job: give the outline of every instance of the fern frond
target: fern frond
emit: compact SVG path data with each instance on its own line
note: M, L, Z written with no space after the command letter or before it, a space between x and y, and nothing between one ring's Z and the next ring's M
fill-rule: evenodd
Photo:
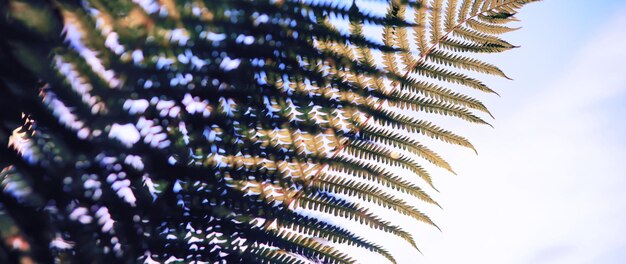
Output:
M508 48L513 48L517 47L499 38L489 35L485 34L463 27L458 27L454 30L454 34L465 40L485 45L493 45L500 46Z
M404 86L403 92L397 91L389 96L391 98L397 98L398 101L406 100L413 101L423 100L421 96L427 97L436 100L475 109L490 114L487 108L478 100L469 96L432 84L424 82L418 82L409 86Z
M313 187L321 191L339 193L359 198L366 201L375 203L381 206L392 209L398 212L416 219L431 225L435 225L432 220L414 207L409 205L403 200L388 194L369 184L357 182L353 180L347 180L343 178L334 176L336 177L322 177L318 178L316 183L313 184Z
M248 250L251 260L260 263L267 263L296 264L307 264L308 262L302 259L297 258L288 252L281 250L277 250L266 247L251 246Z
M471 19L467 21L467 25L471 28L477 31L482 32L489 34L497 35L506 33L514 31L520 29L518 28L513 28L499 25L493 22L489 23L482 22L475 19Z
M433 164L445 169L453 173L454 172L449 164L442 158L437 154L421 144L417 141L408 136L400 135L396 133L392 130L387 129L380 127L382 128L371 128L376 132L372 133L366 133L362 136L369 140L377 142L381 142L387 144L406 150L423 158L427 160Z
M404 129L410 132L417 132L435 139L438 139L448 143L454 144L470 148L470 149L475 150L473 146L468 140L449 131L443 129L427 121L417 119L400 114L393 114L393 120L389 119L375 119L384 125L388 125L395 128L399 128Z
M496 53L503 52L509 50L513 48L512 46L504 46L496 44L491 44L473 43L460 40L450 39L452 38L448 38L441 41L441 46L446 49L456 52L462 52L485 53Z
M424 56L427 52L426 28L427 6L423 3L425 2L421 0L417 2L419 5L414 15L414 20L416 25L414 28L414 38L417 45L420 56ZM416 63L412 63L410 64L406 64L408 68ZM402 17L405 13L400 13Z
M449 0L446 7L445 14L444 30L449 33L455 26L455 19L457 15L456 13L457 11L458 0Z
M383 55L383 64L386 71L396 75L400 75L399 72L396 61L396 54L389 52L385 52L381 55ZM393 47L395 44L396 27L386 26L383 29L383 33L382 37L383 43L387 46ZM387 15L385 15L389 18L398 18L398 8L394 5L390 5L388 8Z
M439 206L426 190L435 187L426 162L454 173L450 165L427 144L431 139L476 150L467 139L434 123L443 114L469 123L488 124L477 112L491 114L479 98L456 89L462 86L489 93L496 93L470 72L506 77L500 68L462 53L498 53L515 47L501 36L518 28L510 25L521 7L536 0L473 0L389 1L386 16L362 9L359 1L211 1L177 0L147 1L115 0L54 1L12 0L0 2L0 133L0 188L0 213L33 250L5 250L11 261L25 255L35 262L49 263L58 260L80 263L172 262L353 263L360 259L338 248L345 245L361 247L396 262L390 251L365 233L347 231L327 215L362 224L400 237L416 248L413 235L386 214L366 208L370 203L437 227L412 199ZM365 33L364 25L383 28L380 40ZM421 178L429 185L418 184L408 177ZM54 248L67 240L64 250ZM348 30L338 27L347 21Z
M381 230L395 235L403 239L417 249L415 242L412 236L401 228L386 221L381 219L373 213L353 203L351 203L320 193L302 195L297 201L295 205L311 210L320 211L352 220L368 226L372 228Z
M433 51L426 59L445 66L452 66L461 69L479 72L498 76L503 77L509 79L500 69L495 66L491 64L487 63L471 58L449 53L444 51Z
M431 0L430 20L431 30L430 34L431 38L431 45L435 45L439 40L443 34L442 19L443 9L442 11L443 5L443 0Z
M370 181L375 182L380 185L394 189L404 193L407 193L418 198L423 201L433 204L437 204L433 199L418 186L403 179L399 176L387 171L383 168L370 163L370 162L341 157L337 157L328 161L329 163L329 168L333 169ZM321 172L320 175L324 175Z
M423 63L421 63L414 68L413 71L428 77L443 81L459 84L485 92L497 94L494 90L491 89L481 82L476 79L470 77L466 75L451 71L447 70L434 66Z
M408 34L407 28L395 28L394 32L395 39L394 37L395 43L400 49L404 51L399 54L402 61L405 66L403 71L408 71L412 65L414 65L417 61L411 53L410 50ZM397 10L397 16L402 19L405 15L406 7L400 6ZM425 29L421 21L416 21L416 30L425 34ZM425 6L420 8L420 10L427 8ZM421 34L420 38L424 36Z
M499 13L493 12L485 12L485 14L480 14L476 16L478 21L479 20L486 23L490 23L496 25L502 25L510 23L520 21L516 19L515 19L512 14Z
M485 5L488 3L484 1L486 0L477 0L473 1L470 13L470 15L474 16L475 15L480 12L485 11L486 8L487 10L488 5Z
M377 145L369 142L361 141L352 141L347 144L346 151L351 154L361 159L373 159L384 164L391 165L410 170L425 181L432 187L434 188L430 174L413 159L409 157L399 154L393 150L385 147L381 145Z
M327 246L313 239L294 233L287 231L278 231L268 230L266 231L269 235L273 235L277 239L279 239L296 247L301 248L301 252L297 252L327 263L353 263L356 262L345 253L343 253L329 246Z
M336 243L344 243L364 248L371 251L382 255L393 263L396 262L392 255L384 248L376 244L370 242L340 227L336 226L311 218L292 213L286 217L277 219L279 227L289 228L308 235L310 236L317 237Z
M468 15L468 13L472 4L472 1L463 0L459 9L457 23L461 24L464 20L465 21Z
M412 100L406 100L406 98L401 98L393 103L395 107L405 110L409 109L415 111L421 111L429 113L433 113L437 114L457 117L466 121L479 124L485 124L490 125L488 123L465 108L457 106L453 103L449 104L443 103L440 101L430 99L416 98Z

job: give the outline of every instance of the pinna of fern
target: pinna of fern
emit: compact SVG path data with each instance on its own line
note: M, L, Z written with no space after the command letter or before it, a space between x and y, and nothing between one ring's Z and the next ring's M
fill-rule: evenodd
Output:
M451 116L473 123L488 124L481 116L491 114L479 100L463 92L463 87L494 93L492 89L472 76L472 72L509 78L494 65L472 58L468 53L493 53L515 48L499 36L516 29L506 25L515 21L516 11L532 0L389 1L386 15L375 14L350 1L192 1L12 0L0 3L1 22L0 63L1 168L0 219L10 231L1 231L0 258L4 263L30 259L39 262L169 262L352 263L359 259L335 246L341 243L367 249L395 263L393 253L361 231L369 227L390 233L418 247L413 235L389 217L369 208L376 205L436 227L435 223L418 208L439 205L428 193L436 189L428 165L454 172L449 164L422 141L429 138L474 149L469 141L421 116ZM383 28L380 41L367 37L363 24ZM362 228L342 226L327 217L352 220ZM348 32L337 29L336 19L348 22ZM9 243L17 238L27 247L13 247Z

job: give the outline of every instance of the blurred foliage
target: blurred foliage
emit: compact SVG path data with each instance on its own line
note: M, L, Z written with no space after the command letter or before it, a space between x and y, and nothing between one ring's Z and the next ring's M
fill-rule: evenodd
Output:
M0 263L95 263L160 262L263 263L354 262L356 257L335 247L340 244L362 247L396 262L382 241L374 241L358 228L337 224L339 218L396 235L417 248L412 235L390 214L381 214L370 208L378 206L436 226L417 206L438 206L427 192L435 190L428 165L454 172L449 164L427 146L433 139L474 149L468 140L431 122L427 117L453 116L472 123L488 124L480 115L491 115L481 101L459 90L464 86L485 92L494 92L482 82L467 75L467 71L506 77L497 67L470 57L466 53L496 53L515 47L498 36L515 29L505 24L516 21L514 13L531 0L368 1L388 8L386 15L378 15L351 1L245 0L11 0L0 2L0 164ZM365 35L364 25L383 29L379 40ZM343 22L348 30L337 28Z

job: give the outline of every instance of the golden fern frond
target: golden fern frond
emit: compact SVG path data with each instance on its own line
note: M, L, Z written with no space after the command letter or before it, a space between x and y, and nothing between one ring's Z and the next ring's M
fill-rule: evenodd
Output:
M491 24L495 26L499 26L507 24L512 22L516 22L520 20L515 19L512 14L507 14L492 12L485 12L484 14L480 14L476 16L476 19L485 23Z
M20 228L35 250L36 262L49 263L59 256L50 249L50 238L57 236L82 243L68 255L71 262L132 262L137 260L280 263L354 263L358 256L337 249L336 243L363 248L396 262L386 245L371 242L367 233L337 225L334 218L348 219L396 236L416 247L413 236L391 215L368 209L367 204L437 227L421 206L440 206L428 193L436 183L425 162L454 173L450 165L426 143L433 140L477 150L466 138L435 123L442 115L478 124L488 124L489 111L476 95L466 93L460 86L487 93L496 92L472 72L508 78L498 67L464 53L496 53L515 48L501 35L514 30L517 10L533 0L450 0L388 1L387 15L381 16L360 7L360 2L314 1L210 1L176 0L148 1L114 0L55 1L11 0L0 3L0 47L10 47L0 57L0 86L10 97L1 99L0 107L12 116L10 121L0 120L0 131L13 131L18 123L30 136L32 159L13 149L1 147L2 166L8 165L19 176L3 178L36 193L10 210L12 219L31 219L29 228ZM381 39L372 38L365 24L382 28Z
M457 15L456 12L457 10L458 0L449 0L446 7L445 14L444 30L449 33L455 26L455 19Z
M457 22L458 24L462 24L466 19L471 6L473 1L462 0L462 2L459 10Z
M507 42L497 37L490 35L485 34L463 27L458 27L453 31L454 35L458 36L463 39L473 42L488 45L493 45L505 47L510 48L516 47Z
M389 102L389 104L400 109L405 110L410 110L437 114L456 117L473 123L482 124L489 124L481 118L475 115L470 111L463 107L459 107L456 103L444 103L438 100L426 99L417 97L412 100L408 100L405 98L400 98L393 101Z
M393 53L383 53L383 61L385 69L388 72L398 75L399 71L396 61L396 55ZM390 27L385 27L383 30L383 34L384 44L390 46L394 46L393 39L395 35L395 29L394 29Z
M410 152L423 158L435 165L456 174L448 163L436 153L426 147L414 139L408 136L398 134L394 131L383 127L373 128L375 132L365 135L364 138L377 142L391 145Z
M302 207L311 210L318 211L353 220L367 226L393 234L405 240L415 248L417 247L413 238L409 233L398 226L394 225L387 221L383 220L378 216L374 214L354 203L350 203L340 199L320 193L315 193L309 194L307 193L299 198L296 202L295 206Z
M470 15L474 15L480 11L480 12L485 11L488 5L485 4L489 3L484 1L486 0L476 0L474 1L473 1L470 13Z
M428 121L422 120L407 116L397 113L391 114L394 119L379 119L375 117L375 120L383 124L398 129L396 128L404 129L410 132L419 133L427 136L436 139L449 143L467 147L476 151L473 145L468 140L449 131L441 128Z
M251 261L254 261L260 263L264 263L271 264L269 263L292 264L308 264L308 262L302 259L298 259L297 257L290 253L286 251L282 250L278 250L267 247L251 246L247 251L250 255L249 257Z
M313 185L313 187L321 191L339 193L358 198L365 201L372 202L386 208L392 209L403 214L411 217L415 219L429 224L434 225L431 219L414 207L408 204L403 200L386 193L374 186L364 183L335 176L333 177L320 177Z
M279 228L288 228L307 235L324 239L336 243L343 243L360 247L382 255L393 263L396 262L395 258L384 248L374 243L368 241L340 227L329 224L322 221L293 213L288 217L277 219Z
M459 84L485 92L497 94L497 93L478 80L470 77L464 74L459 73L424 63L423 62L417 65L416 65L413 71L419 74L442 81Z
M362 46L356 48L356 51L358 59L364 66L369 67L375 67L375 61L370 48ZM369 87L373 88L383 93L386 89L385 85L382 80L379 76L369 76L369 84L368 82ZM362 30L362 23L359 21L351 21L350 28L353 35L360 37L364 37Z
M314 239L292 232L284 230L279 231L271 230L265 230L270 235L272 235L288 244L293 244L293 245L303 249L303 252L325 263L355 263L355 260L351 258L346 254L332 247L319 242Z
M479 72L498 76L503 77L509 79L500 69L493 65L479 60L459 55L437 50L430 53L430 54L426 59L445 66L452 66L461 69Z
M442 22L442 18L443 10L442 11L443 4L443 0L431 0L430 20L431 32L430 34L431 38L431 45L436 45L439 40L443 34Z
M411 85L404 85L402 90L397 90L388 96L391 98L398 98L395 100L419 100L422 96L436 100L466 107L474 109L490 114L490 113L483 103L476 99L471 97L431 83L420 81L419 82L411 83Z
M355 140L349 142L346 148L346 152L359 158L360 159L367 159L374 160L381 163L410 170L425 181L432 187L434 188L431 176L416 160L411 157L403 155L394 150L381 145L359 140Z
M354 159L342 157L338 157L329 161L329 168L334 169L340 172L346 173L355 177L361 178L404 193L406 193L418 198L423 201L428 203L437 205L437 203L426 193L418 186L410 182L405 180L400 176L390 172L381 167L371 163ZM321 173L318 175L325 175L325 173Z
M447 39L442 40L440 44L445 49L456 52L461 52L484 53L497 53L509 50L513 48L512 46L505 46L494 44L474 43L455 39L449 38L445 38Z
M395 39L394 37L395 45L405 52L400 52L400 57L402 61L405 66L404 71L408 71L411 66L409 65L414 65L418 61L414 57L410 51L410 48L407 28L399 27L395 29L394 33ZM421 32L419 36L420 41L425 41L425 29L422 23L420 25L420 21L416 21L416 27L415 25L416 32ZM406 8L407 7L401 6L397 8L397 16L401 18L405 16ZM420 8L417 13L421 12L419 10L426 10L426 5L420 7ZM423 44L418 43L419 46ZM423 45L426 46L425 42Z
M416 25L413 29L414 29L414 38L417 45L420 56L424 56L427 52L428 49L427 46L428 43L426 39L426 25L427 9L427 5L421 0L417 2L418 5L414 15L414 21ZM398 12L398 16L404 16L404 12ZM415 63L406 64L406 61L405 64L409 67Z
M514 31L520 29L518 28L513 28L499 25L492 22L491 23L487 23L479 21L475 19L470 19L467 21L467 25L471 28L477 31L482 32L489 34L497 35L506 33ZM509 22L508 19L507 22Z
M385 71L395 75L400 75L399 72L396 61L396 53L385 52L382 56L383 56L383 63ZM382 40L384 45L391 47L395 47L395 42L396 28L388 25L383 27L383 31ZM386 17L389 19L398 19L398 13L397 15L398 10L397 6L389 5Z

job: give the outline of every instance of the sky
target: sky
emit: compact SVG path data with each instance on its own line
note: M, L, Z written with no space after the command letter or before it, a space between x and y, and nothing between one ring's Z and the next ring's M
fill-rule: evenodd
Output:
M484 82L497 89L502 97L488 96L482 98L496 118L491 122L495 128L457 123L452 131L460 131L477 147L479 154L452 147L441 151L457 172L456 176L443 173L434 178L439 191L436 198L444 209L427 211L443 231L430 228L414 228L422 255L399 242L388 242L387 247L396 248L399 263L626 263L626 168L626 123L623 115L626 111L626 1L549 0L526 6L518 16L522 21L522 29L508 35L506 39L523 47L488 59L503 69L515 81L488 79Z

